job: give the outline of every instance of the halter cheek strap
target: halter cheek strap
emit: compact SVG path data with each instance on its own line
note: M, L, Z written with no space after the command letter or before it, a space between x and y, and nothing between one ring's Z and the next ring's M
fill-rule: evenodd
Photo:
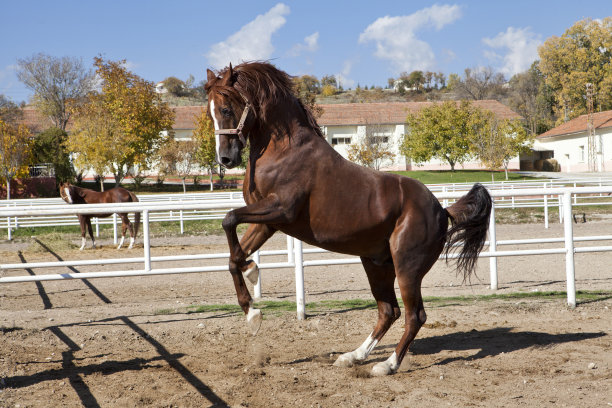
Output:
M245 100L245 106L240 119L237 127L233 129L219 129L214 131L214 135L237 135L240 141L242 142L243 146L246 146L246 140L243 134L243 128L249 113L251 105L246 98L240 92L240 96Z

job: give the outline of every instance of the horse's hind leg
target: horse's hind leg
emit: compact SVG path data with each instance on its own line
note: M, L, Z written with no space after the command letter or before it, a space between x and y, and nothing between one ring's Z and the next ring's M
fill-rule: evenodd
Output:
M366 359L394 322L401 314L394 289L395 274L395 270L392 263L388 263L381 265L376 265L370 259L362 258L362 263L367 274L371 289L378 306L378 320L373 330L366 340L356 350L340 355L334 364L336 366L350 367L356 362L362 361Z
M128 214L119 214L122 222L122 235L118 246L117 249L120 249L123 245L127 229L129 228L130 230L131 237L131 241L130 245L128 249L131 249L133 245L133 235L134 235L132 226L127 215Z
M95 238L94 238L92 226L91 221L91 217L87 216L86 215L85 220L86 224L90 237L92 241L92 248L96 248ZM86 241L83 241L83 247L85 242ZM83 233L83 237L84 239L84 235Z
M436 260L440 252L433 249L428 251L426 247L419 247L400 256L401 261L398 259L394 259L396 264L396 273L405 311L405 331L393 354L385 361L375 364L371 371L372 375L377 376L386 375L394 373L398 370L409 346L426 320L426 315L421 294L421 280Z

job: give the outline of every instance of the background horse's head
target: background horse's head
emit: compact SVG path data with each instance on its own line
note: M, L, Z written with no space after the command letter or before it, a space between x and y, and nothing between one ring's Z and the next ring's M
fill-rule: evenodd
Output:
M72 195L73 186L70 184L66 182L62 182L59 187L59 192L62 199L66 202L73 205L74 201Z

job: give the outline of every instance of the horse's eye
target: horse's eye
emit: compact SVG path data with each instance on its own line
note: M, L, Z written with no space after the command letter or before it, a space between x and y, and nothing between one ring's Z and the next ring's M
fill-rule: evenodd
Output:
M226 117L230 117L232 112L231 109L230 109L226 107L221 107L220 110L221 114Z

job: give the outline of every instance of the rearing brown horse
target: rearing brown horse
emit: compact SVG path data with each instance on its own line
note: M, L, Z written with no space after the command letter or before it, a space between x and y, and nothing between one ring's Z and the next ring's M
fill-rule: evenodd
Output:
M70 204L91 204L108 203L137 202L139 201L135 194L121 187L117 187L101 192L75 186L68 183L62 183L59 188L60 194L63 200ZM128 213L119 213L122 223L122 236L117 249L121 248L125 239L126 231L129 227L130 235L130 243L128 249L132 248L138 231L140 220L140 213L135 211L135 226L133 226L128 217ZM94 215L86 214L78 214L81 229L82 239L82 243L80 250L84 249L86 242L86 228L92 240L92 248L96 246L91 223L91 217L108 217L112 214L98 214Z
M238 165L247 139L251 146L243 190L246 206L229 212L223 222L230 249L229 269L233 278L239 303L254 335L261 325L261 311L252 307L252 300L242 274L254 281L257 277L257 266L247 258L278 230L308 243L331 251L360 256L378 307L378 319L372 332L360 347L339 357L334 365L349 366L365 359L401 313L394 290L394 283L397 278L405 310L405 331L394 352L388 359L373 366L372 375L387 375L397 371L410 345L426 318L421 292L421 282L446 246L446 254L456 242L464 242L458 258L458 267L467 277L473 271L475 262L486 238L492 202L486 189L478 183L454 204L444 210L434 195L418 180L370 170L347 161L329 145L311 113L293 93L291 77L268 63L254 62L228 67L216 74L208 70L205 88L209 99L209 111L214 123L216 137L217 161L228 168ZM239 242L235 228L242 223L251 224Z

